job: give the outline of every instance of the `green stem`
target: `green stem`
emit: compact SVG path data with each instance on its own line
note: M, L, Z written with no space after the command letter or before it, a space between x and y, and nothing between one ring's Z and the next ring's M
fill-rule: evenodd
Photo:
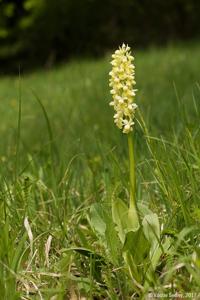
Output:
M132 135L130 132L128 135L128 140L129 156L129 160L130 178L130 208L135 208L136 210L135 190L135 165L134 152L134 148Z
M135 168L134 149L133 138L131 133L129 133L128 136L128 140L129 156L129 160L130 178L130 195L129 212L128 217L130 218L132 225L133 223L133 228L138 229L138 227L140 223L140 221L137 209L136 196L136 190L135 185L136 187Z

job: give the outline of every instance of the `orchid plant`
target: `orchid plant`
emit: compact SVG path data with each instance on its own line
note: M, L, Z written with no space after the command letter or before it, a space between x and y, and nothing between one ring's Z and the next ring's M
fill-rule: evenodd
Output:
M158 216L149 209L147 205L137 202L136 195L136 179L135 168L134 145L134 122L137 106L135 102L136 91L135 86L135 67L133 63L134 58L131 54L130 47L124 44L112 54L112 62L111 60L112 69L109 74L110 78L109 85L111 89L112 100L109 105L115 109L114 122L119 129L127 136L128 143L129 157L129 205L125 204L127 199L122 199L114 195L112 201L112 217L108 216L107 212L103 211L101 206L97 203L91 206L90 212L91 214L90 224L102 239L105 243L107 248L109 244L107 237L109 228L114 228L121 244L121 251L125 266L133 282L133 289L138 293L143 293L149 290L149 287L155 284L155 271L162 255L166 254L170 245L169 239L162 240L159 220ZM112 227L109 223L112 222ZM110 245L111 249L114 246Z

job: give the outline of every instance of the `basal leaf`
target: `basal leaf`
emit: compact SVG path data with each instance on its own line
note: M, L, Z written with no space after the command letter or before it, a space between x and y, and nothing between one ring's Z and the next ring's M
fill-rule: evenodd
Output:
M150 244L143 232L143 228L141 226L137 231L133 232L133 231L128 232L126 235L125 243L123 249L123 251L129 251L131 254L136 264L140 264L141 263L145 260L149 253L150 248Z
M119 198L115 200L113 200L112 205L112 215L114 223L117 225L117 229L119 237L122 243L124 244L126 234L131 231L137 231L139 228L139 223L136 211L133 209L128 208L126 204L120 199Z
M112 205L112 215L114 223L117 225L117 229L119 237L122 243L124 244L126 232L127 225L126 222L128 214L128 208L124 202L120 199L115 199L117 200L113 200Z
M160 240L160 229L159 220L157 214L153 213L145 216L142 222L143 227L144 231L144 233L146 237L149 241L151 243L151 247L153 248L157 245L159 240Z
M96 203L92 205L90 209L90 221L91 225L100 235L104 235L106 230L106 223L104 219L104 214L103 210L102 205L98 204L100 203Z

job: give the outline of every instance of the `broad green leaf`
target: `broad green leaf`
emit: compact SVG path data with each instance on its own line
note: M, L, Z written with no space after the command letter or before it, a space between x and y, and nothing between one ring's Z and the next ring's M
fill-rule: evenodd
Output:
M125 231L127 226L126 223L128 212L128 208L124 202L120 199L116 199L118 200L113 200L112 205L112 215L114 223L117 225L117 229L119 237L122 243L124 244L126 232Z
M160 241L160 227L158 217L156 214L152 213L153 214L146 215L144 218L142 222L144 233L149 242L151 246L150 252L151 270L149 270L149 273L151 273L156 267L161 255L163 252L164 251Z
M127 226L127 232L132 231L136 231L138 230L140 226L139 223L138 214L136 210L136 208L129 208L128 211Z
M134 231L131 231L126 234L126 238L125 243L123 249L123 251L129 251L133 258L135 263L138 265L142 263L148 257L150 248L150 244L143 232L143 228L141 226L137 231L133 232Z
M131 231L126 234L126 238L125 243L123 249L123 256L129 270L129 272L132 278L139 283L141 283L144 276L144 275L148 261L150 247L150 243L149 242L146 238L143 232L143 228L141 226L137 231L133 232L134 231Z
M160 239L160 228L158 216L154 213L151 214L147 215L146 215L143 220L142 222L144 233L149 242L150 242L151 246L151 250L153 251L158 244Z
M91 225L95 230L96 231L101 235L105 235L106 227L106 222L104 220L104 214L103 210L102 205L96 203L92 205L90 209L90 221Z
M101 237L101 241L109 251L110 255L109 260L110 260L114 263L117 263L118 257L118 251L120 247L120 243L115 229L115 225L112 219L112 217L106 209L103 204L96 203L91 206L90 213L90 223L92 227Z
M117 229L119 237L122 243L124 244L125 240L126 234L131 231L137 231L139 228L139 223L136 211L133 209L129 209L124 202L120 199L115 199L117 200L113 200L112 205L112 215L114 223L117 225Z

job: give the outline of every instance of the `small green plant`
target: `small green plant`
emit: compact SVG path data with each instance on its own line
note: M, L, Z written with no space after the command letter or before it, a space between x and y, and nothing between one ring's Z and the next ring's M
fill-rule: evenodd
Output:
M151 284L154 280L154 273L158 261L161 255L165 250L160 241L160 227L158 217L157 215L149 210L145 211L141 208L140 215L137 206L135 187L135 162L134 155L133 138L132 134L134 122L133 121L135 109L138 107L134 102L135 94L136 90L132 88L135 84L134 71L134 66L132 62L134 59L130 52L130 48L124 45L112 55L113 59L111 63L113 67L111 73L110 85L112 88L111 93L113 96L113 101L111 103L116 111L114 117L116 125L128 136L129 164L130 172L130 178L129 207L125 204L123 200L114 197L112 204L112 215L122 246L122 252L125 262L135 286L136 290L143 290Z
M136 182L135 167L133 129L135 112L137 106L134 101L136 92L134 88L135 83L135 75L133 62L134 58L131 54L129 47L124 44L112 55L113 60L111 61L112 69L110 73L110 81L111 93L114 99L109 103L115 109L114 121L117 126L123 133L127 135L128 142L129 162L129 205L126 204L124 200L114 194L112 201L112 219L107 222L113 222L113 227L117 234L121 244L120 248L124 261L125 267L128 272L133 284L133 290L139 294L149 290L149 286L154 286L156 282L155 270L161 255L165 254L170 245L169 240L161 241L161 236L159 220L157 214L153 213L148 207L141 203L137 203L136 194ZM105 218L105 212L102 214L97 206L91 208L92 222L93 227L101 234L106 233L105 228L105 223L101 221L104 215Z

